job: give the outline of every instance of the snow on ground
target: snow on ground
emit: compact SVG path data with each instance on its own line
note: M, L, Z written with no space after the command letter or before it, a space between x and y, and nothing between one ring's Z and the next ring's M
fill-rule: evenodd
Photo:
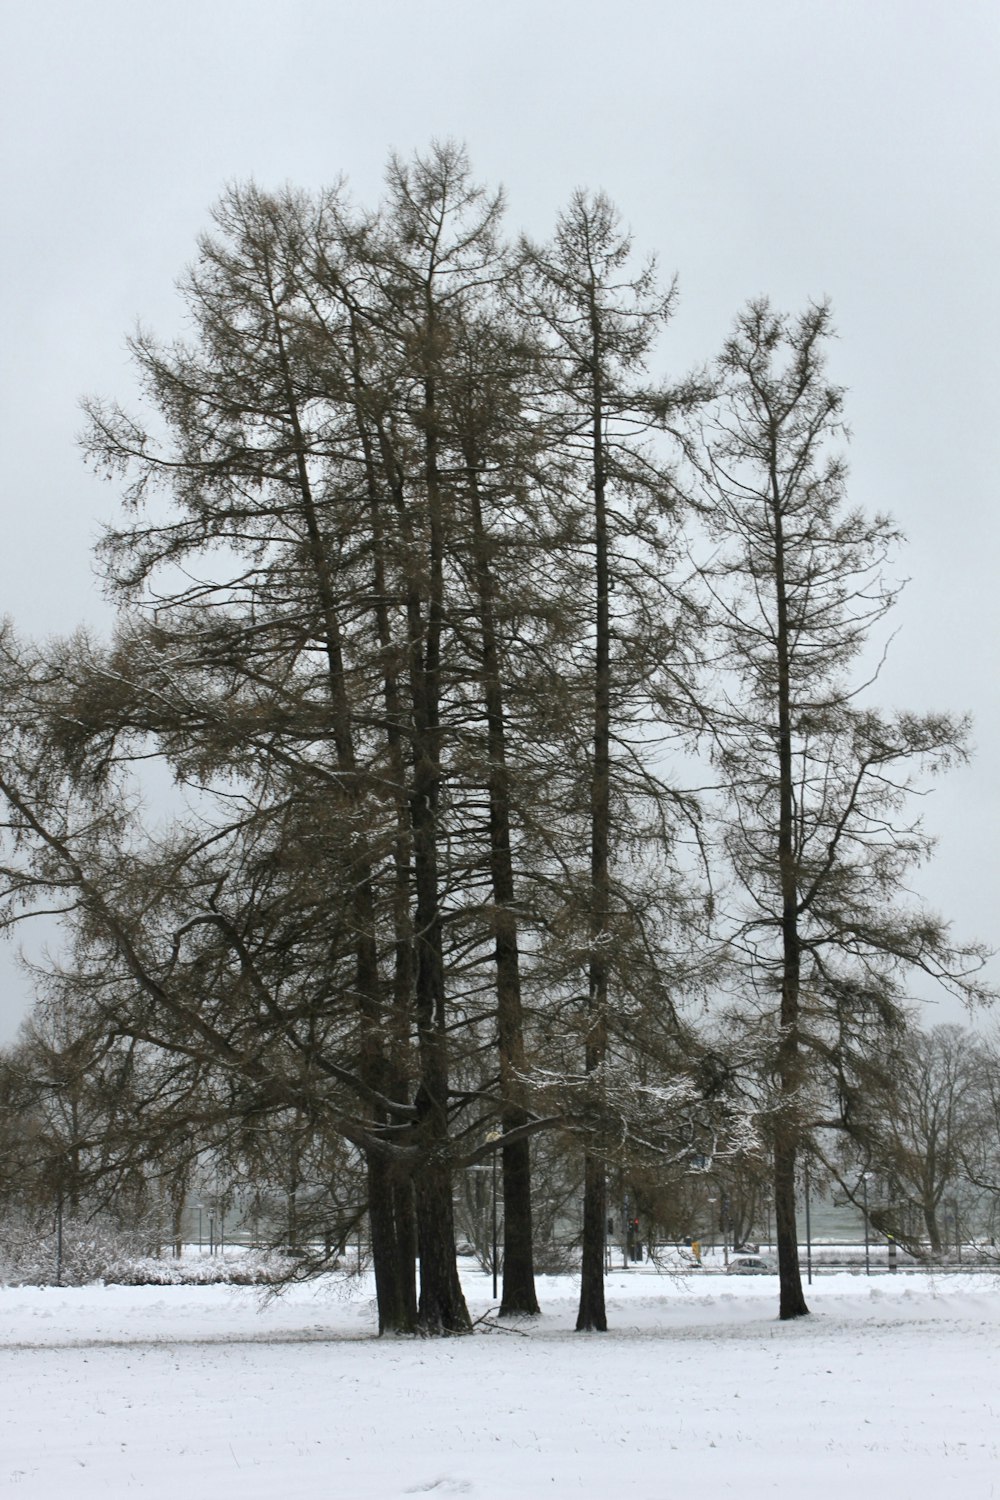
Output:
M738 1496L743 1500L782 1494L819 1500L934 1496L1000 1497L1000 1286L992 1276L824 1276L810 1290L813 1317L782 1326L776 1319L776 1279L692 1275L680 1282L642 1268L608 1276L610 1332L602 1337L573 1334L576 1287L570 1278L541 1278L544 1315L527 1333L488 1331L463 1340L375 1339L370 1283L330 1279L263 1304L255 1291L222 1287L0 1288L0 1490L28 1497L146 1496L167 1499L393 1500L397 1497L467 1495L473 1500L559 1500L565 1496ZM488 1279L468 1269L464 1280L475 1315L490 1307Z

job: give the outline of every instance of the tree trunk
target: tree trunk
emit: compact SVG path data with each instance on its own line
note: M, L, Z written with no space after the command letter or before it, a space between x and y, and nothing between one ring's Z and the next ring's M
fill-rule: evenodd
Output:
M417 897L415 926L417 934L415 1007L420 1077L416 1098L419 1157L414 1176L414 1184L420 1276L418 1319L421 1330L428 1333L465 1332L472 1328L457 1274L448 1124L448 1075L444 983L436 874L436 846L434 824L435 797L425 790L428 767L416 773L412 810Z
M379 1333L412 1333L417 1327L417 1305L412 1221L405 1214L408 1185L395 1182L389 1165L373 1156L368 1162L369 1219L379 1321Z
M500 1316L535 1316L539 1313L534 1274L530 1152L529 1141L523 1140L504 1146L502 1150L502 1174L504 1207L503 1248L503 1280ZM523 1112L512 1108L503 1114L504 1131L514 1128L526 1118Z
M470 1332L472 1325L458 1277L455 1250L451 1171L445 1161L426 1156L414 1181L420 1280L418 1311L418 1328L425 1334L457 1334Z
M298 485L313 569L323 617L333 735L338 767L344 774L344 784L356 800L361 792L344 671L341 625L306 460L306 451L279 313L275 306L275 331L295 445ZM356 949L356 986L361 1034L360 1073L368 1088L382 1090L386 1081L384 1017L376 938L376 910L370 854L361 843L354 873L353 915ZM380 1331L406 1331L413 1327L413 1267L405 1264L413 1236L399 1237L391 1196L382 1202L386 1173L370 1159L368 1163L370 1219Z
M175 1193L172 1204L172 1227L173 1253L175 1258L180 1259L183 1254L183 1220L186 1198L185 1192L181 1189L180 1193Z
M411 692L413 708L413 772L410 802L415 892L415 1012L420 1080L415 1101L420 1158L414 1179L420 1278L418 1313L421 1330L431 1333L467 1332L472 1328L457 1274L451 1172L449 1156L447 1013L438 872L438 816L441 776L439 707L440 695L440 658L444 587L444 533L438 455L434 380L429 374L424 380L425 458L429 543L427 617L422 623L416 580L409 579L407 610L411 628L410 649Z
M496 923L495 954L500 1081L502 1101L501 1121L504 1135L527 1123L520 1077L525 1065L519 957L516 920L513 913L514 885L510 825L510 779L507 762L506 734L500 658L495 615L495 590L473 456L468 453L475 564L482 639L482 683L486 709L491 881ZM539 1311L534 1281L530 1146L526 1138L502 1146L504 1219L503 1289L500 1316L537 1315Z
M942 1244L940 1232L934 1207L926 1202L922 1206L923 1217L931 1252L934 1257L939 1257L942 1249Z
M591 770L591 886L589 988L585 1069L588 1075L602 1068L607 1046L608 966L606 947L610 901L610 580L605 468L600 317L591 286L592 377L593 383L591 425L595 537L595 638L593 720L593 762ZM604 1293L606 1217L606 1177L604 1164L588 1150L585 1159L581 1285L577 1329L603 1331L607 1328Z
M795 843L795 793L792 755L790 649L781 491L776 454L770 470L774 533L774 572L777 613L777 678L779 809L778 851L782 901L781 933L782 939L781 1037L778 1056L779 1099L775 1141L775 1208L779 1279L779 1316L783 1321L808 1314L801 1283L796 1224L795 1173L799 1128L799 1094L802 1078L799 1038L801 963L798 898L798 873Z
M788 1320L810 1313L803 1294L799 1262L796 1217L796 1195L795 1184L796 1150L793 1140L784 1138L783 1127L779 1124L775 1148L774 1181L775 1225L779 1278L779 1319Z
M605 1299L605 1245L607 1200L604 1162L588 1152L585 1157L585 1165L581 1281L581 1288L576 1331L607 1331Z

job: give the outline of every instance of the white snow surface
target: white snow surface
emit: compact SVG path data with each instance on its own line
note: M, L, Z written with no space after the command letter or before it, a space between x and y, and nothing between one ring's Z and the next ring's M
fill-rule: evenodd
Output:
M656 1276L645 1268L608 1276L609 1333L574 1334L576 1287L571 1278L539 1278L543 1317L512 1331L483 1327L473 1338L443 1339L376 1338L371 1282L331 1277L265 1302L252 1289L220 1287L0 1288L0 1348L4 1392L0 1418L0 1493L75 1500L133 1494L175 1500L288 1496L300 1500L466 1495L476 1500L530 1500L546 1497L802 1496L809 1500L1000 1496L1000 1285L993 1276L823 1276L810 1288L811 1317L783 1325L777 1319L775 1277ZM474 1317L491 1308L488 1278L467 1267L462 1274Z

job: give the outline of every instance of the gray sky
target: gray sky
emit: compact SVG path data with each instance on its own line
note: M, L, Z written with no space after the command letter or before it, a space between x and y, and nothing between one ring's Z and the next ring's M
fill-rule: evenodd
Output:
M665 353L674 374L714 355L739 305L760 293L792 311L810 297L831 296L840 333L833 375L848 387L853 500L892 511L910 538L902 566L912 581L897 612L898 633L881 695L888 705L975 712L977 760L935 790L925 815L942 842L918 887L966 935L1000 946L996 852L1000 838L1000 723L995 665L1000 565L1000 6L989 0L508 0L227 0L0 0L0 182L5 230L0 240L0 467L6 533L0 555L0 609L35 636L108 621L88 556L101 521L115 514L115 489L87 473L75 448L83 393L130 399L134 388L123 341L138 319L162 334L180 329L175 283L221 189L232 180L317 187L345 173L362 201L375 201L387 152L411 153L437 136L465 140L478 176L508 188L511 225L543 236L575 186L602 187L617 201L641 249L657 250L664 273L678 272L682 300ZM26 1004L26 991L0 951L0 1040L10 1034Z

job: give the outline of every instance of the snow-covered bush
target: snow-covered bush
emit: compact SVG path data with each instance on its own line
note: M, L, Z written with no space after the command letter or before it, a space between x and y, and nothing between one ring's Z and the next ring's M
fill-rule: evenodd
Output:
M231 1257L213 1256L188 1260L159 1258L147 1230L123 1228L104 1218L64 1218L61 1233L50 1220L41 1226L26 1216L9 1215L0 1222L0 1282L9 1285L85 1285L99 1282L128 1285L159 1285L201 1283L274 1284L288 1275L288 1267L282 1258L251 1253Z
M236 1285L277 1286L287 1278L292 1263L278 1256L254 1252L232 1256L210 1256L187 1259L148 1257L125 1259L109 1269L102 1279L107 1283L127 1285L229 1284Z
M125 1231L101 1218L86 1219L64 1218L61 1231L51 1219L41 1223L28 1215L8 1214L0 1224L0 1277L7 1284L48 1285L58 1283L78 1285L104 1279L108 1269L125 1257L146 1255L151 1248L147 1237L137 1231Z

